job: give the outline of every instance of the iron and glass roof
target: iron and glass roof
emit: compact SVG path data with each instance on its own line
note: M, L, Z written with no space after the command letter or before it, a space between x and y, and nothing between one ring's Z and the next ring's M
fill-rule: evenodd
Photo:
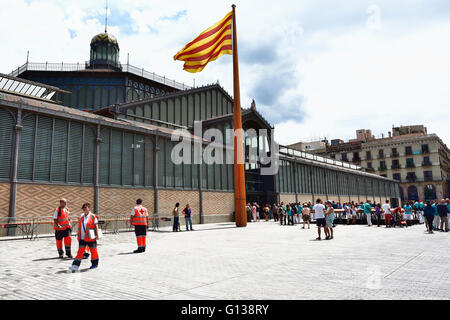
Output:
M55 87L31 81L23 79L0 73L0 91L21 95L33 98L41 99L54 102L52 99L56 93L71 93Z

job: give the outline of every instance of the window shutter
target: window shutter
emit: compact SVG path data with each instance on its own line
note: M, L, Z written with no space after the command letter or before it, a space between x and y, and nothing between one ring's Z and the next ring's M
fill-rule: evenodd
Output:
M22 122L23 128L21 134L21 138L19 150L18 173L18 179L23 180L31 180L32 178L33 163L34 151L35 127L36 115L27 115Z
M35 174L34 176L35 180L44 181L50 181L50 161L52 142L52 132L53 130L52 119L44 116L39 116L38 119L37 136L36 147L35 170Z
M68 129L68 121L57 119L55 119L54 138L53 150L52 169L52 181L61 182L65 182L66 176L67 157Z
M145 158L144 160L145 152L145 136L140 135L136 135L135 138L135 158L134 165L135 171L134 169L135 182L134 180L135 185L142 186L144 185L144 178Z
M95 133L93 129L85 124L84 150L83 157L83 176L82 183L93 184L94 180L94 169L95 147Z
M110 152L110 134L111 130L108 128L103 128L101 131L101 137L102 141L100 145L100 154L99 177L99 183L105 185L109 184L109 166L110 156L109 158Z
M12 146L14 127L14 120L10 113L4 109L0 109L0 163L0 179L10 179L10 174L12 154Z
M68 178L69 182L80 183L81 175L81 164L82 148L83 126L81 123L75 122L71 122L70 126L69 149L69 167Z
M122 131L112 130L111 157L111 184L120 185L121 183L121 168L122 158L121 160L122 154Z
M124 135L123 148L123 162L124 160L123 169L123 185L132 185L133 181L133 154L134 150L133 145L134 139L133 134L129 133L125 133Z

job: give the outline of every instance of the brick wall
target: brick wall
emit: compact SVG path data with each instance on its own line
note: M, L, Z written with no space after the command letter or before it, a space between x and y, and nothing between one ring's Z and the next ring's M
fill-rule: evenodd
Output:
M177 202L181 203L180 204L180 208L183 209L188 202L191 208L193 221L196 222L198 218L200 209L199 198L199 192L191 190L167 190L158 190L158 211L160 216L171 216L174 207Z
M296 201L296 199L295 194L280 194L280 203L283 202L284 204L291 203L295 203Z
M140 197L143 201L143 205L148 209L151 215L154 211L154 189L134 188L117 188L101 187L99 191L99 213L103 215L113 215L124 214L128 215L136 204L136 200Z
M234 211L234 192L215 192L203 191L203 211L204 215L209 215L222 214L231 215Z
M82 212L81 207L83 203L88 202L93 206L93 187L67 186L50 185L28 184L19 184L17 193L16 212L17 217L29 216L42 217L49 217L53 215L53 210L59 206L59 199L63 197L68 201L67 205L72 215L78 216Z
M10 190L10 184L8 183L0 183L0 217L8 217L9 213L9 208Z

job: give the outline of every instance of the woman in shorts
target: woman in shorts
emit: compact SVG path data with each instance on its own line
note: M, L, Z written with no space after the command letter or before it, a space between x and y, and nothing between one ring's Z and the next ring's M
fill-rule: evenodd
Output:
M311 221L310 214L311 210L306 203L303 204L303 209L301 210L303 223L303 229L305 229L305 225L307 222L308 226L308 229L310 229L310 219Z
M327 210L325 214L326 218L325 217L327 229L325 229L325 232L328 228L328 234L326 234L326 240L330 240L333 239L333 225L335 216L334 209L332 206L332 203L328 201L327 204Z

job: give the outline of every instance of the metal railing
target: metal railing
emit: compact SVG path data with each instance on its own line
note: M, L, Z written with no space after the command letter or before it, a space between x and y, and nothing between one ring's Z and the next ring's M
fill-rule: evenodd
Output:
M21 74L26 71L84 71L89 62L83 63L47 63L49 62L41 63L35 63L27 62L11 72L9 75L17 77ZM118 64L118 67L122 69L123 72L128 72L165 85L181 90L187 90L192 88L192 87L176 81L145 70L143 68L139 68L129 64Z
M340 161L334 159L328 158L305 152L296 150L285 146L280 145L279 153L294 156L305 159L312 160L324 163L351 169L358 170L362 170L361 166L357 166L346 162Z
M0 239L6 240L11 239L28 239L32 240L41 237L46 237L54 234L53 224L54 225L53 217L18 217L14 218L2 217L0 220ZM104 234L112 233L113 234L117 234L121 232L128 232L134 230L130 222L130 214L126 215L98 215L99 227ZM159 230L160 221L171 221L171 215L167 214L163 216L153 216L149 217L149 230L155 231ZM78 230L78 217L71 216L70 219L72 226L72 235L76 237Z

